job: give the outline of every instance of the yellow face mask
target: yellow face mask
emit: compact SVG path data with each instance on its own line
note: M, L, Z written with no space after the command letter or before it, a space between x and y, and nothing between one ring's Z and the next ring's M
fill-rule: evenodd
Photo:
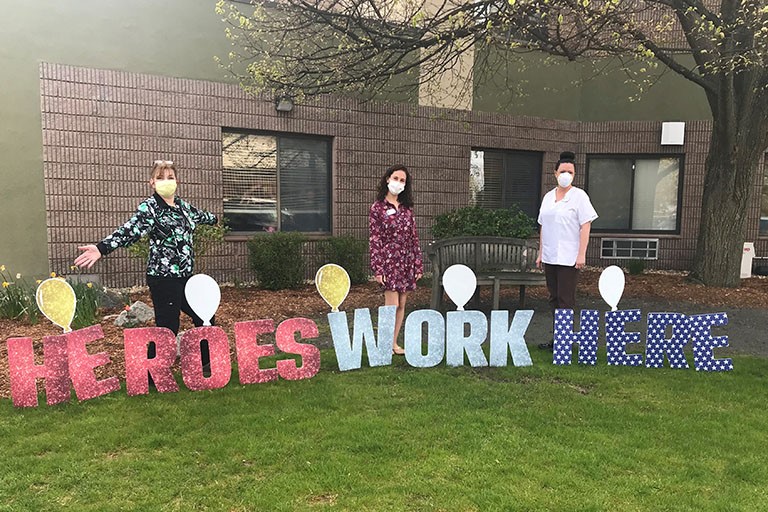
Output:
M154 184L155 190L161 197L168 199L173 197L177 188L177 184L176 180L170 179L157 179Z

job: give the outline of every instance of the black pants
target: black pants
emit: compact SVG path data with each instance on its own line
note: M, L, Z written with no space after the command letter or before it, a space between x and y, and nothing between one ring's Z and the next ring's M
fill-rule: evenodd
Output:
M203 325L203 320L190 308L185 295L185 287L189 278L167 278L147 276L147 280L154 308L156 326L168 328L178 335L180 323L180 315L182 311L192 319L194 325L198 327ZM210 361L209 351L207 341L201 342L202 362L204 366L208 366ZM153 358L156 354L154 342L149 344L148 351L148 357ZM215 326L215 317L211 319L211 324Z
M545 277L549 294L549 303L553 314L556 309L571 309L575 310L576 302L576 290L579 272L574 266L568 266L544 264Z

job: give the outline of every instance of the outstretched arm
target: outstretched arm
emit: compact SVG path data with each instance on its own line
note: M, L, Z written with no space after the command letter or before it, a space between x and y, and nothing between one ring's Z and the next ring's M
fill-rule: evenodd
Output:
M122 226L96 245L91 244L77 247L83 252L75 259L74 264L81 268L86 268L90 269L102 256L110 253L119 247L124 247L134 243L150 230L154 222L147 203L142 203L135 214Z

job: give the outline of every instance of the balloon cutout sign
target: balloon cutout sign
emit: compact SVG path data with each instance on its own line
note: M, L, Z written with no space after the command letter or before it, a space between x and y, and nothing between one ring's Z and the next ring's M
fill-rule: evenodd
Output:
M220 289L216 281L208 275L202 274L198 274L191 277L187 282L185 289L185 296L189 305L192 309L203 321L205 326L211 326L211 320L215 314L220 304L221 294Z
M319 294L328 304L332 308L332 312L338 312L340 306L347 296L350 290L351 282L347 271L342 267L336 264L326 264L319 268L315 277L315 284Z
M573 346L577 345L579 364L596 365L601 332L604 328L607 365L687 368L691 345L696 371L732 371L732 360L714 358L713 349L728 346L728 336L713 336L711 330L729 324L726 313L691 315L669 312L648 314L645 348L633 353L627 348L642 342L642 334L628 325L643 320L640 310L617 310L626 284L622 269L614 265L603 270L598 283L599 293L611 309L602 319L599 310L582 310L578 316L570 309L555 310L553 365L571 365ZM463 310L477 289L477 279L472 269L464 265L452 265L444 273L442 286L458 310L445 313L429 309L412 311L403 321L404 360L412 367L453 366L506 366L510 358L515 366L533 365L524 337L534 312L517 310L512 319L509 310L489 311ZM74 289L63 279L53 278L43 281L36 290L37 307L65 334L43 337L43 365L39 363L32 337L7 339L7 353L12 401L16 407L34 407L38 405L37 379L45 380L46 401L50 405L70 401L72 387L80 401L118 391L121 387L117 376L98 380L96 369L109 363L110 354L87 351L87 344L105 337L100 324L71 331L77 301ZM211 325L221 302L221 290L214 279L201 273L188 279L184 294L191 308L205 324L186 331L178 338L172 330L161 327L124 329L125 389L129 396L149 393L150 376L157 392L175 392L180 388L172 369L178 366L185 386L193 391L226 387L233 373L230 340L223 328ZM235 356L240 384L257 384L270 381L312 378L320 369L320 352L316 344L299 341L319 337L319 329L312 319L297 317L276 324L271 318L234 323ZM351 326L346 313L338 310L350 291L350 277L344 268L331 263L318 269L314 285L332 310L327 316L339 370L359 369L365 359L371 367L392 364L395 330L397 306L380 306L375 320L368 308L355 309ZM260 368L260 358L292 353L292 357L276 360L274 367ZM155 343L155 357L148 358L149 344ZM263 340L272 335L274 342Z
M615 311L624 291L625 283L625 278L623 270L617 266L609 266L603 270L599 279L598 286L600 294L606 303L612 308L611 311Z
M475 273L467 265L457 264L447 268L443 276L443 286L447 294L457 307L457 311L464 311L464 307L474 294L477 287L477 279Z
M76 306L76 296L74 290L68 282L60 278L49 278L40 283L37 289L35 297L38 307L43 314L52 322L63 329L65 333L71 332L71 324L75 314Z

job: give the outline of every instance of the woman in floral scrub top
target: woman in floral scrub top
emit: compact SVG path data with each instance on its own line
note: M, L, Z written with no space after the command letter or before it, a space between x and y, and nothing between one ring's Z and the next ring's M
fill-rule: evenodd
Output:
M407 293L416 289L416 282L423 274L422 254L419 243L412 207L412 180L406 167L401 164L389 168L382 178L378 189L376 202L371 206L369 218L370 236L370 256L371 266L377 282L383 286L385 305L397 305L396 316L395 333L393 341L393 354L404 354L404 349L397 344L400 329L403 323Z
M149 287L155 314L155 322L158 327L167 327L175 333L179 332L181 311L190 316L195 326L203 326L203 321L192 309L187 302L184 290L186 283L193 273L194 262L193 233L198 225L214 225L218 222L215 214L196 208L176 195L177 179L177 169L172 161L158 160L153 163L149 184L155 190L153 195L139 204L137 211L126 223L97 244L78 247L82 252L73 262L80 268L90 268L104 256L121 247L126 247L136 242L144 235L149 235L149 254L146 279ZM205 376L208 372L209 354L206 341L201 346ZM148 357L155 357L155 346L153 342L148 348Z

